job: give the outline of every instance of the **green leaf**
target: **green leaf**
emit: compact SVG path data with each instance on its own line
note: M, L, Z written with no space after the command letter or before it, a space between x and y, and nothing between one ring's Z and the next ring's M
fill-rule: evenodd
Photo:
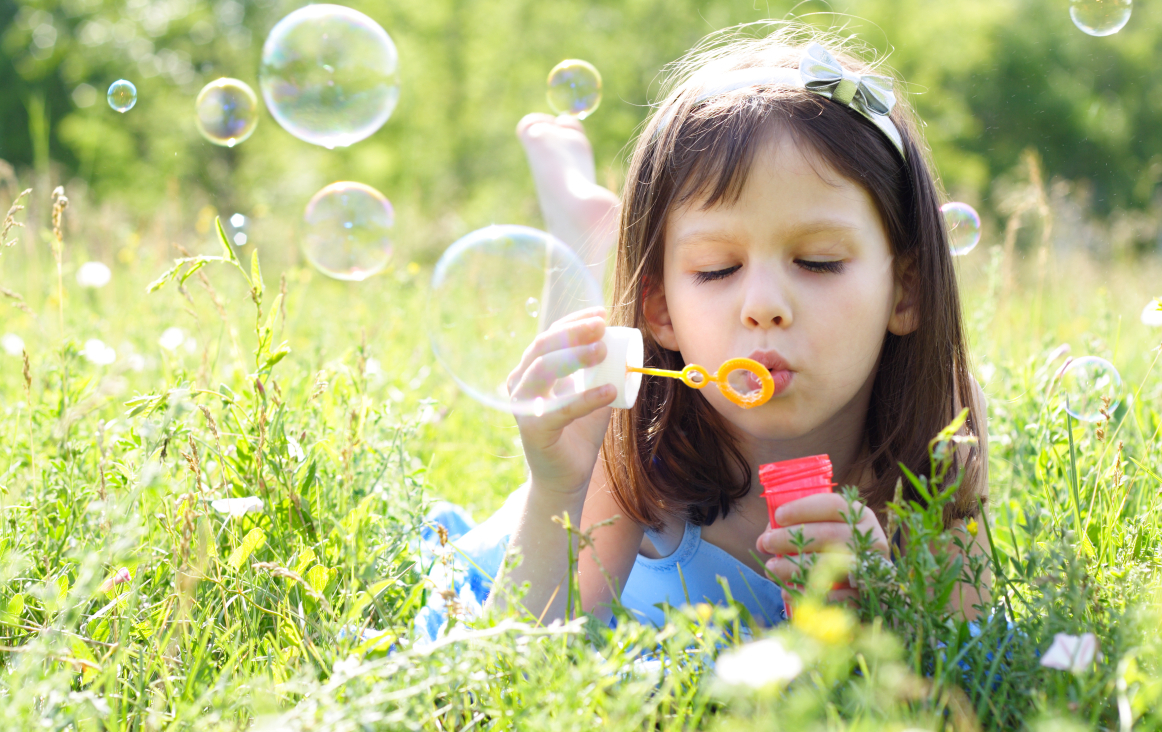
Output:
M179 281L179 284L184 285L187 280L195 273L205 266L206 261L202 260L195 263L182 275Z
M232 262L238 263L238 260L230 244L226 234L221 224L220 217L215 217L215 224L216 230L226 258Z
M231 554L227 561L228 565L236 571L239 570L242 564L247 561L253 552L264 544L266 540L265 534L260 528L256 528L249 531L240 544Z
M251 285L254 291L255 299L260 302L264 291L264 286L259 261L257 248L252 252L250 274Z
M0 622L9 625L15 625L19 624L21 615L25 606L25 600L22 593L17 593L11 598L7 604L6 610L0 618Z
M301 576L307 567L316 560L316 555L312 548L307 547L301 555L294 569L295 573Z
M325 568L321 565L315 564L307 573L305 578L312 589L321 594L335 575L337 570Z

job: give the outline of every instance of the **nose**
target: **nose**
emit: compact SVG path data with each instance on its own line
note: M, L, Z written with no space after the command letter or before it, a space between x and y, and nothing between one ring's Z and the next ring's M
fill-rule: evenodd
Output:
M744 283L743 303L741 313L743 324L749 328L785 328L790 326L793 320L792 309L785 282L774 268L752 266Z

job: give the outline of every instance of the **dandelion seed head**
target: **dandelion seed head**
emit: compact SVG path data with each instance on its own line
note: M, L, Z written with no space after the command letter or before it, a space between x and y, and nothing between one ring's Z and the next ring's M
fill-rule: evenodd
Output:
M111 272L110 268L101 262L89 261L81 265L77 270L76 277L78 284L82 287L92 289L98 289L103 287L109 283L111 279Z
M0 346L7 355L19 357L24 350L25 344L23 340L19 335L12 333L5 333L0 339Z

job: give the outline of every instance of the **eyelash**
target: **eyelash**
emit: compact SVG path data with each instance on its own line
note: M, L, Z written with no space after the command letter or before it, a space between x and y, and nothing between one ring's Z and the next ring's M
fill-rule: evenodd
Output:
M839 274L844 270L844 262L840 260L830 261L795 260L795 264L807 271L814 273ZM693 275L699 284L725 279L740 269L742 265L736 265L732 267L720 270L707 272L697 272Z

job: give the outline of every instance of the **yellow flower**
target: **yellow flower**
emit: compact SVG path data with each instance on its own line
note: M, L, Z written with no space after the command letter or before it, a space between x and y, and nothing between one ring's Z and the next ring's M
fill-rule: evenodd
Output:
M855 625L855 621L847 611L835 605L821 605L816 603L806 602L795 606L792 618L792 625L814 639L826 645L844 645L851 642Z
M979 525L975 518L970 517L967 522L966 529L969 535L973 537L977 536L979 529Z

